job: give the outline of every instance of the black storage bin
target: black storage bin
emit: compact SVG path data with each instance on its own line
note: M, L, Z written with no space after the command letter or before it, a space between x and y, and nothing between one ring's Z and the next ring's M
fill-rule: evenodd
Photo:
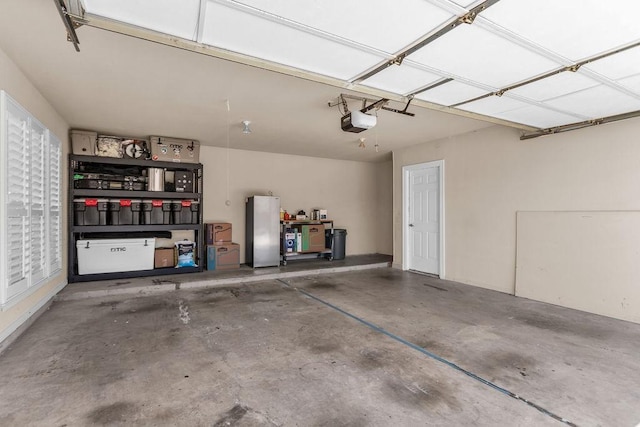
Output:
M343 260L345 256L346 239L347 231L346 229L327 229L325 232L325 243L327 248L332 248L331 257L335 260Z
M78 226L89 225L90 222L93 221L97 224L98 219L97 214L97 207L94 214L87 212L86 199L74 199L73 203L74 209L74 225Z
M161 225L165 224L170 224L171 216L171 202L168 200L143 200L142 205L142 209L144 220L144 224Z
M110 225L134 225L134 215L132 209L132 200L128 199L109 199L109 209ZM136 212L136 216L138 216L138 222L135 224L139 223L139 212Z
M176 200L171 202L171 208L172 218L173 224L197 224L198 222L199 202L190 200Z
M108 199L74 199L74 224L78 226L83 225L107 225L107 215L109 204Z

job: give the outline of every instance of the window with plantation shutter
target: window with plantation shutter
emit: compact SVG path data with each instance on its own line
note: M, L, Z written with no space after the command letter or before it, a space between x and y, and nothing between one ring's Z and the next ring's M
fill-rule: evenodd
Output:
M61 186L61 170L60 165L62 153L60 141L51 133L49 133L49 143L48 150L49 154L48 165L48 186L49 194L48 204L49 208L48 211L49 217L47 222L49 226L48 240L49 270L49 277L62 269L62 245Z
M46 199L46 161L48 154L46 150L45 141L47 131L42 125L31 119L30 136L30 228L29 238L30 250L30 272L32 284L36 284L46 277L47 270L46 259L46 251L47 241L45 217Z
M7 238L0 241L0 306L17 299L29 289L36 287L61 269L60 174L61 151L60 142L43 125L3 91L0 94L0 163L0 233Z
M30 263L29 254L29 180L29 120L28 113L13 103L7 103L5 115L6 135L5 147L6 153L6 209L6 235L7 287L6 300L26 289L28 285Z

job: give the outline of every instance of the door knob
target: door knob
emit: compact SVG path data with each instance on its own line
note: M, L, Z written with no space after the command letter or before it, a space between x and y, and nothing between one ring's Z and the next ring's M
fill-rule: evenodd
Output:
M414 227L414 225L413 224L409 224L409 227Z

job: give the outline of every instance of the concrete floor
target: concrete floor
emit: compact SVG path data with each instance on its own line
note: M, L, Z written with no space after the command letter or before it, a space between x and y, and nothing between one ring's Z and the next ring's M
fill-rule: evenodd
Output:
M264 280L254 283L160 292L149 295L120 294L58 301L0 356L0 425L140 425L277 426L554 425L601 425L634 426L640 422L640 326L389 268Z

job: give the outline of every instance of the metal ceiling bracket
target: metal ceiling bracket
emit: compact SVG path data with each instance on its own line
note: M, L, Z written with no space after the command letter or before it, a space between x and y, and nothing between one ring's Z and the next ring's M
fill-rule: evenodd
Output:
M341 93L340 98L340 100L344 109L344 114L348 114L349 112L348 105L345 99Z
M79 44L80 42L77 36L75 29L81 25L83 25L73 21L68 12L64 0L54 0L57 9L66 28L67 32L67 40L73 44L76 51L80 53Z
M384 105L389 102L389 99L383 98L373 103L368 106L366 106L366 100L363 99L363 107L360 111L363 113L365 113L373 109L377 109L384 108Z
M362 102L362 107L359 111L363 113L366 113L371 110L375 109L388 111L413 117L416 115L407 111L408 108L414 98L413 95L409 95L405 107L401 110L387 106L390 100L389 98L384 98L376 100L370 98L357 96L346 94L340 94L336 99L328 102L328 107L334 107L340 105L344 108L344 114L347 114L349 111L346 99L350 99L360 101ZM369 106L366 102L370 102Z
M393 59L394 60L389 61L389 65L401 65L405 57L405 55L400 55Z
M408 100L403 110L399 110L385 106L380 107L384 110L389 111L413 117L416 115L413 113L407 112L407 110L410 104L414 98L413 95L410 95Z
M472 24L474 21L477 15L475 12L470 12L457 19L461 23L468 24Z

